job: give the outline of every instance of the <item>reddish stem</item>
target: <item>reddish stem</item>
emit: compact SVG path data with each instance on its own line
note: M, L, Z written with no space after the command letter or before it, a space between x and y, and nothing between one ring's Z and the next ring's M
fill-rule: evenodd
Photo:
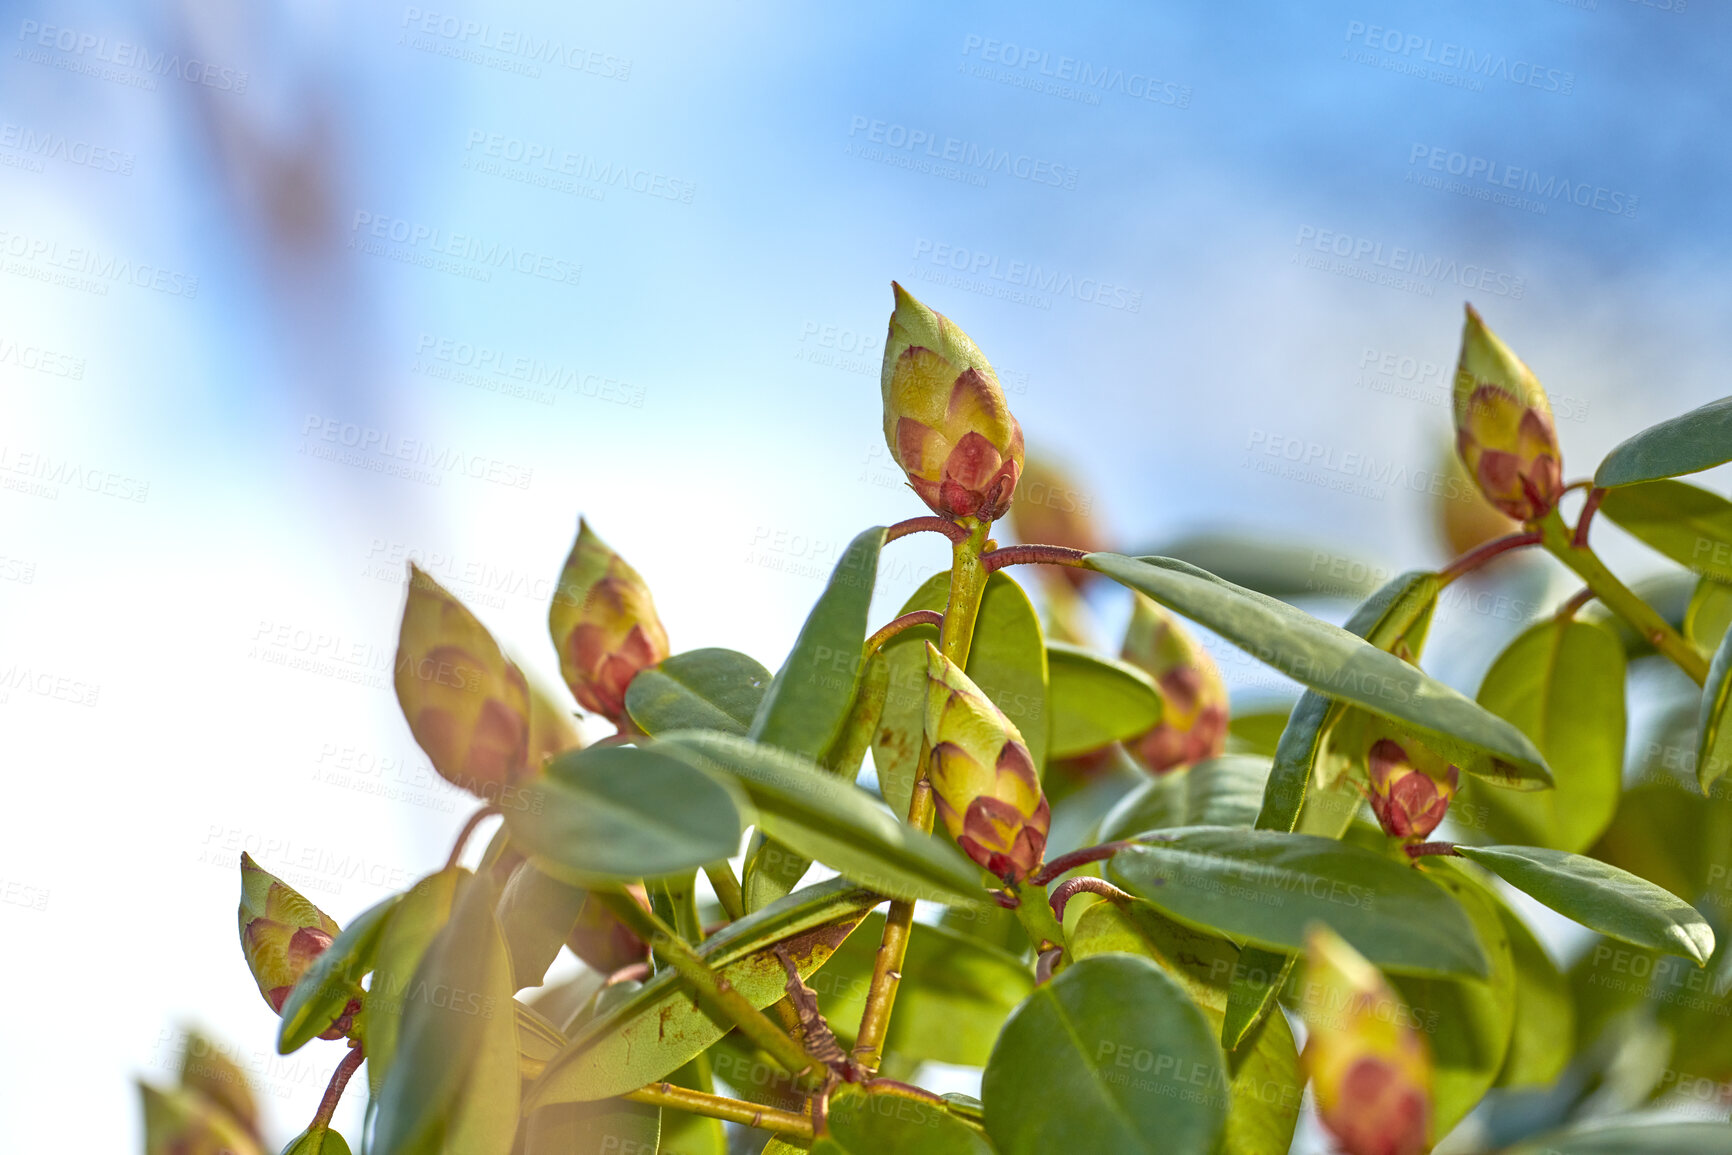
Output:
M1053 879L1078 866L1106 859L1121 850L1136 844L1132 842L1120 840L1106 843L1068 853L1051 860L1038 870L1029 875L1028 881L1037 886L1044 886Z
M903 615L886 624L867 639L864 648L864 654L868 657L873 654L892 637L906 629L916 625L927 624L941 627L943 620L942 613L930 610L916 610Z
M1063 956L1063 948L1054 947L1040 953L1037 960L1035 975L1037 986L1045 985L1051 978L1058 962Z
M1085 551L1062 546L1036 544L1009 546L993 550L982 555L980 561L984 570L989 573L1008 565L1034 563L1049 564L1085 568L1083 559L1088 555Z
M1059 885L1048 899L1056 919L1062 924L1066 905L1073 895L1084 891L1097 894L1114 901L1131 900L1132 896L1104 880L1090 876L1079 876L1067 880Z
M1411 859L1426 856L1457 856L1454 844L1446 842L1425 842L1404 846L1404 851Z
M1575 529L1572 545L1577 549L1586 548L1588 543L1588 531L1593 518L1606 492L1605 488L1593 487L1589 491Z
M1585 587L1574 595L1559 608L1556 615L1558 619L1571 619L1588 602L1592 600L1597 596L1591 587Z
M456 866L468 840L480 823L488 817L502 813L498 807L492 804L483 807L470 817L457 836L444 869L449 870Z
M960 524L938 516L925 516L908 519L886 528L886 543L917 532L928 531L941 533L954 544L966 540L970 532Z
M336 1107L348 1082L364 1058L362 1048L357 1044L349 1052L333 1073L315 1117L308 1130L328 1128Z
M1511 550L1539 544L1543 536L1537 531L1525 531L1492 540L1461 555L1439 571L1438 575L1445 585L1482 566L1496 557Z

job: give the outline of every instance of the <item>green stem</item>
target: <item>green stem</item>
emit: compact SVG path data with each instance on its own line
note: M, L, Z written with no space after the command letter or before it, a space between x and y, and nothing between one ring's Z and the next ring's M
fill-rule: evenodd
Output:
M1540 524L1543 546L1555 557L1579 576L1607 608L1622 618L1699 685L1704 684L1708 673L1708 661L1649 605L1620 581L1604 564L1589 546L1576 546L1570 529L1555 508Z
M802 1138L810 1138L813 1133L811 1120L806 1116L686 1088L662 1081L627 1093L622 1097L632 1101L670 1108Z
M744 915L743 897L740 883L728 861L721 860L705 865L704 871L720 904L730 920L737 920Z
M1014 911L1037 952L1051 947L1063 947L1065 941L1062 929L1048 903L1046 893L1041 888L1030 888L1020 892L1021 901Z

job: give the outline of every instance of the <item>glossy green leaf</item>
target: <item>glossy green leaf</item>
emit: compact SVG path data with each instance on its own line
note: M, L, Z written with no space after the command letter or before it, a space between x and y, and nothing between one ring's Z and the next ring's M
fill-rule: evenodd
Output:
M1597 468L1593 484L1606 489L1699 472L1732 460L1732 397L1715 400L1694 410L1645 429L1616 446Z
M1321 836L1215 827L1192 827L1154 833L1110 859L1108 878L1177 920L1268 949L1301 951L1309 923L1325 922L1374 964L1390 972L1428 975L1486 977L1488 963L1474 941L1471 924L1452 895L1420 872L1377 854Z
M633 723L650 735L681 729L714 729L744 735L752 723L772 678L768 670L750 656L722 648L706 648L671 656L654 667L639 672L628 687L625 702Z
M996 572L988 579L965 672L1018 728L1039 771L1044 769L1048 750L1047 652L1038 617L1022 588L1004 572ZM898 816L907 813L922 743L927 664L924 643L939 640L935 628L924 626L903 630L883 648L889 665L889 689L873 746L873 760L882 797ZM948 573L930 577L903 606L902 614L921 609L943 612L948 602Z
M1288 723L1295 703L1289 702L1272 708L1234 709L1229 722L1228 752L1252 754L1273 758L1280 738Z
M1704 898L1732 914L1732 867L1727 848L1732 847L1732 808L1722 784L1713 799L1703 797L1692 785L1663 779L1632 787L1625 793L1612 824L1591 851L1591 856L1642 878L1671 893L1694 900ZM1719 893L1705 896L1712 889Z
M1538 746L1554 773L1554 790L1517 793L1469 780L1449 812L1458 823L1498 841L1528 843L1579 853L1594 843L1612 819L1621 790L1625 739L1625 657L1617 637L1604 627L1580 620L1549 618L1520 634L1494 661L1479 689L1478 702L1520 728Z
M1034 989L1032 972L1025 962L976 938L945 927L916 923L911 931L895 1007L885 1044L885 1054L913 1060L983 1067L1007 1015ZM851 1045L864 1008L884 923L883 915L873 913L810 983L833 1029L845 1044Z
M1687 957L1704 964L1714 950L1714 933L1695 909L1678 897L1630 873L1594 859L1539 847L1513 846L1460 847L1457 852L1488 869L1558 913L1619 940Z
M449 1149L482 1155L505 1155L511 1150L518 1120L519 1050L508 954L494 912L498 894L485 875L461 879L448 923L435 936L417 968L403 1010L397 1052L379 1097L372 1149L380 1155L432 1155Z
M283 1149L283 1155L352 1155L351 1148L340 1134L326 1127L306 1130Z
M703 1052L726 1033L727 1027L700 1007L672 969L660 972L626 1003L570 1031L571 1041L531 1088L526 1099L531 1106L609 1098L661 1079ZM803 889L720 930L698 947L699 954L757 1008L766 1007L785 996L786 972L770 948L780 943L803 977L818 970L880 897L837 878Z
M575 926L587 897L587 892L546 874L528 860L514 868L503 888L497 913L512 963L514 989L540 986L550 966Z
M1056 1151L1111 1152L1115 1155L1212 1155L1226 1128L1228 1079L1224 1060L1207 1017L1177 981L1150 960L1122 953L1084 958L1035 991L1011 1016L986 1068L982 1085L987 1132L1002 1155L1046 1155Z
M1607 491L1601 502L1600 513L1653 549L1695 573L1732 584L1732 502L1707 490L1678 481L1662 480L1645 482Z
M993 1155L993 1149L978 1132L937 1104L897 1096L868 1094L849 1088L834 1095L830 1107L828 1135L815 1141L809 1150L815 1155Z
M1273 1009L1277 996L1297 963L1295 954L1246 945L1241 953L1240 963L1229 984L1228 1001L1223 1018L1221 1038L1223 1046L1236 1051L1251 1032Z
M1163 710L1161 694L1151 678L1135 666L1094 654L1081 647L1050 641L1047 646L1051 723L1047 749L1049 759L1069 757L1141 735L1159 723Z
M1175 827L1203 825L1252 827L1263 799L1270 768L1269 759L1247 755L1223 755L1151 777L1123 797L1100 821L1099 841L1121 840L1146 831Z
M520 788L521 805L505 809L505 819L515 845L536 859L542 870L574 885L607 880L625 881L680 873L737 853L744 822L731 792L724 785L681 760L649 748L614 746L573 750L550 761L544 776Z
M1138 552L1175 558L1220 576L1234 584L1283 600L1314 598L1358 600L1373 592L1388 569L1332 548L1326 549L1298 542L1271 541L1266 534L1244 535L1209 533L1163 544L1161 548Z
M861 788L827 775L811 763L792 754L713 732L677 732L658 741L652 748L737 783L752 801L758 826L771 838L889 897L947 902L980 903L982 894L979 871L951 845L896 820Z
M1228 982L1243 966L1241 951L1223 938L1181 926L1142 901L1116 904L1085 893L1072 897L1065 911L1066 942L1074 959L1115 952L1135 954L1150 959L1181 984L1189 998L1203 1010L1215 1032L1221 1028L1228 999ZM1291 1029L1284 1015L1270 1015L1228 1058L1230 1079L1225 1149L1239 1155L1287 1155L1301 1107L1305 1079Z
M1563 1071L1572 1055L1569 1043L1575 1036L1575 1008L1568 981L1525 920L1489 887L1481 891L1493 902L1508 939L1515 980L1515 1016L1508 1050L1495 1085L1515 1089L1550 1085Z
M1454 690L1349 631L1317 620L1285 603L1233 585L1185 563L1163 558L1129 558L1112 554L1090 554L1086 565L1147 595L1214 632L1306 686L1394 720L1422 734L1440 753L1461 755L1456 761L1467 769L1470 753L1480 754L1484 764L1480 772L1520 789L1549 785L1550 775L1540 754L1519 731Z
M1569 1131L1552 1133L1508 1149L1503 1155L1732 1155L1732 1126L1720 1122L1701 1122L1603 1123Z
M1681 629L1688 640L1706 653L1714 653L1732 622L1732 586L1704 576L1698 581L1687 606Z
M393 895L358 915L310 965L282 1004L278 1042L279 1054L290 1054L327 1030L352 998L358 997L360 979L372 969L381 931L400 897Z
M366 1066L371 1096L378 1098L395 1057L405 1008L411 1001L424 1001L431 997L424 987L415 986L417 970L430 944L448 922L459 883L471 874L458 867L442 870L424 878L401 896L402 900L381 933L373 977L365 1001L364 1041L367 1053Z
M1698 784L1705 795L1710 794L1716 781L1723 775L1732 759L1732 704L1732 630L1723 637L1715 653L1704 688L1698 718L1697 766Z
M596 1102L555 1104L532 1112L526 1120L523 1155L661 1155L660 1142L666 1120L660 1107L618 1099L609 1099Z

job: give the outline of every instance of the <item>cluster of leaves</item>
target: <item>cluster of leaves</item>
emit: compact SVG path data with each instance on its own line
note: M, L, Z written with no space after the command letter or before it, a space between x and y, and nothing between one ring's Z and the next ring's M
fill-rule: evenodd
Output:
M1182 559L1106 552L1073 523L1067 541L998 548L987 531L1012 505L1024 453L989 366L959 329L898 291L885 365L886 438L933 514L855 537L775 675L747 654L714 648L670 654L640 578L584 530L551 615L563 672L579 702L619 731L589 746L447 593L412 582L399 661L453 663L457 698L432 704L398 671L411 728L442 774L483 797L504 821L473 870L459 859L354 918L334 936L242 902L243 943L289 1053L318 1037L348 1037L347 1072L365 1055L370 1151L384 1155L603 1152L1041 1153L1077 1151L1273 1155L1289 1151L1308 1079L1326 1123L1348 1151L1424 1152L1480 1107L1468 1145L1563 1153L1732 1151L1732 1127L1612 1119L1692 1080L1732 1078L1732 965L1724 948L1732 817L1721 771L1732 756L1732 502L1672 479L1732 459L1732 398L1637 435L1604 461L1574 527L1560 517L1556 441L1457 414L1463 453L1488 498L1525 525L1440 570L1404 574L1372 592L1340 628L1300 611L1264 573L1234 582ZM1527 628L1494 662L1474 700L1418 666L1440 592L1499 552L1537 544L1585 579L1589 593ZM1688 675L1698 792L1665 771L1625 789L1625 694L1631 663L1658 655ZM1210 704L1218 675L1169 614L1200 625L1306 688L1292 707L1234 719L1229 754ZM1701 577L1675 619L1613 578L1585 543L1595 510ZM898 537L932 529L951 539L955 559L878 632L867 621L881 552ZM1108 656L1077 644L1080 590L1110 582L1134 590L1166 657ZM1555 965L1497 879L1599 935L1569 974ZM980 1099L913 1086L927 1062L981 1068ZM1047 621L1005 567L1051 562ZM325 1108L294 1151L346 1151ZM251 1134L167 1150L260 1151ZM314 940L292 987L265 975ZM590 966L549 984L549 968L567 947ZM1287 1011L1306 1023L1311 1041L1301 1054ZM1472 317L1463 373L1479 372ZM1425 842L1447 810L1453 841Z

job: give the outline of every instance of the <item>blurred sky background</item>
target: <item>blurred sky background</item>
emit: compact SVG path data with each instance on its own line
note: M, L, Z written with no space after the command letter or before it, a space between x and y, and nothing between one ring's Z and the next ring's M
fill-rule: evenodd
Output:
M1223 529L1312 543L1395 570L1442 560L1427 487L1448 446L1447 394L1464 300L1472 300L1551 390L1570 478L1634 430L1724 394L1731 350L1727 10L1701 0L1630 0L1103 5L487 4L72 3L7 5L0 89L0 722L8 801L0 820L0 985L9 1000L0 1063L0 1126L7 1150L138 1150L134 1078L171 1079L177 1026L202 1023L260 1075L270 1133L287 1138L309 1118L339 1049L322 1042L285 1061L234 940L238 853L245 848L342 921L438 864L469 807L425 767L389 690L405 559L420 558L543 680L558 685L544 609L580 512L649 579L676 650L726 644L777 665L842 545L861 528L922 513L882 446L877 374L893 278L964 326L998 367L1030 445L1069 462L1080 493L1127 547ZM1520 615L1482 614L1434 669L1468 691ZM942 542L907 541L886 553L877 620L943 562ZM1602 520L1595 534L1628 575L1662 568ZM1246 695L1277 682L1235 659L1224 669Z

